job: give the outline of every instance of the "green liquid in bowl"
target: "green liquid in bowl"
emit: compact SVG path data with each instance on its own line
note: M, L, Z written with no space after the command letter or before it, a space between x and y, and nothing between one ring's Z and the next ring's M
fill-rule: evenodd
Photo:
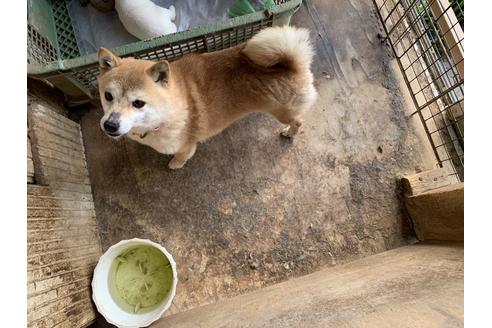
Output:
M117 303L126 310L133 309L133 312L145 311L147 309L151 309L163 301L171 289L173 280L173 274L171 266L167 258L161 251L154 247L150 246L136 246L125 251L116 258L113 264L113 278L112 284L113 294L117 294Z

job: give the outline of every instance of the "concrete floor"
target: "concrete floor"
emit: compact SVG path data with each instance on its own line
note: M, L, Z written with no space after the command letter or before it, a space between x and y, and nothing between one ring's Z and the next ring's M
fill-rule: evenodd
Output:
M325 269L253 292L164 318L154 324L153 328L237 327L239 322L241 327L273 327L277 328L298 327L341 327L360 328L375 327L400 328L463 327L464 321L464 259L463 244L451 244L420 244L403 247L332 268Z
M269 116L257 114L246 118L200 146L195 155L181 171L170 171L166 165L170 158L130 140L112 141L99 128L100 108L78 113L82 128L103 251L121 239L136 237L147 238L163 244L173 255L177 263L179 279L177 295L169 314L175 313L244 293L294 277L305 275L323 268L411 243L415 238L400 205L398 177L433 168L435 161L417 117L407 118L413 109L389 49L378 41L379 26L370 0L305 0L291 24L309 28L318 51L313 67L320 99L307 116L303 131L293 143L280 139L278 134L282 126Z

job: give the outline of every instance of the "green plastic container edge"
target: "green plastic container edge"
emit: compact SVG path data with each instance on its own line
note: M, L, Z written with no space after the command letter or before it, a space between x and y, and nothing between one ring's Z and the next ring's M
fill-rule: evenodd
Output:
M213 34L217 32L257 22L274 16L274 26L275 24L275 16L282 16L287 15L290 17L299 6L303 0L293 0L277 5L265 11L246 15L208 24L188 30L148 40L141 41L110 49L113 52L119 56L127 56L180 41L209 34ZM28 75L37 78L43 78L58 75L61 73L68 72L74 69L80 69L87 66L92 66L97 63L97 53L94 53L72 59L54 61L48 64L29 64L27 69Z

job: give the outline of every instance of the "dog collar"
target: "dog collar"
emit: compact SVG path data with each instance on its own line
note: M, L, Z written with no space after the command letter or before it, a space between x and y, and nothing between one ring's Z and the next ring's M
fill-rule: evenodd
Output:
M156 127L151 130L149 130L141 134L135 133L134 134L139 136L141 139L145 138L148 134L150 132L158 132L160 130L160 126L159 126L157 127Z

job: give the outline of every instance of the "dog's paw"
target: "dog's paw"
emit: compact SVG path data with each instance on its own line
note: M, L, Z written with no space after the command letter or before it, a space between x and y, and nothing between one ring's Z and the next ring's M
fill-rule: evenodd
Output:
M184 161L179 160L175 157L173 157L168 164L168 167L173 170L176 170L182 168L186 162Z
M280 136L286 138L291 139L293 137L290 132L290 128L288 125L287 127L283 129L280 133Z

